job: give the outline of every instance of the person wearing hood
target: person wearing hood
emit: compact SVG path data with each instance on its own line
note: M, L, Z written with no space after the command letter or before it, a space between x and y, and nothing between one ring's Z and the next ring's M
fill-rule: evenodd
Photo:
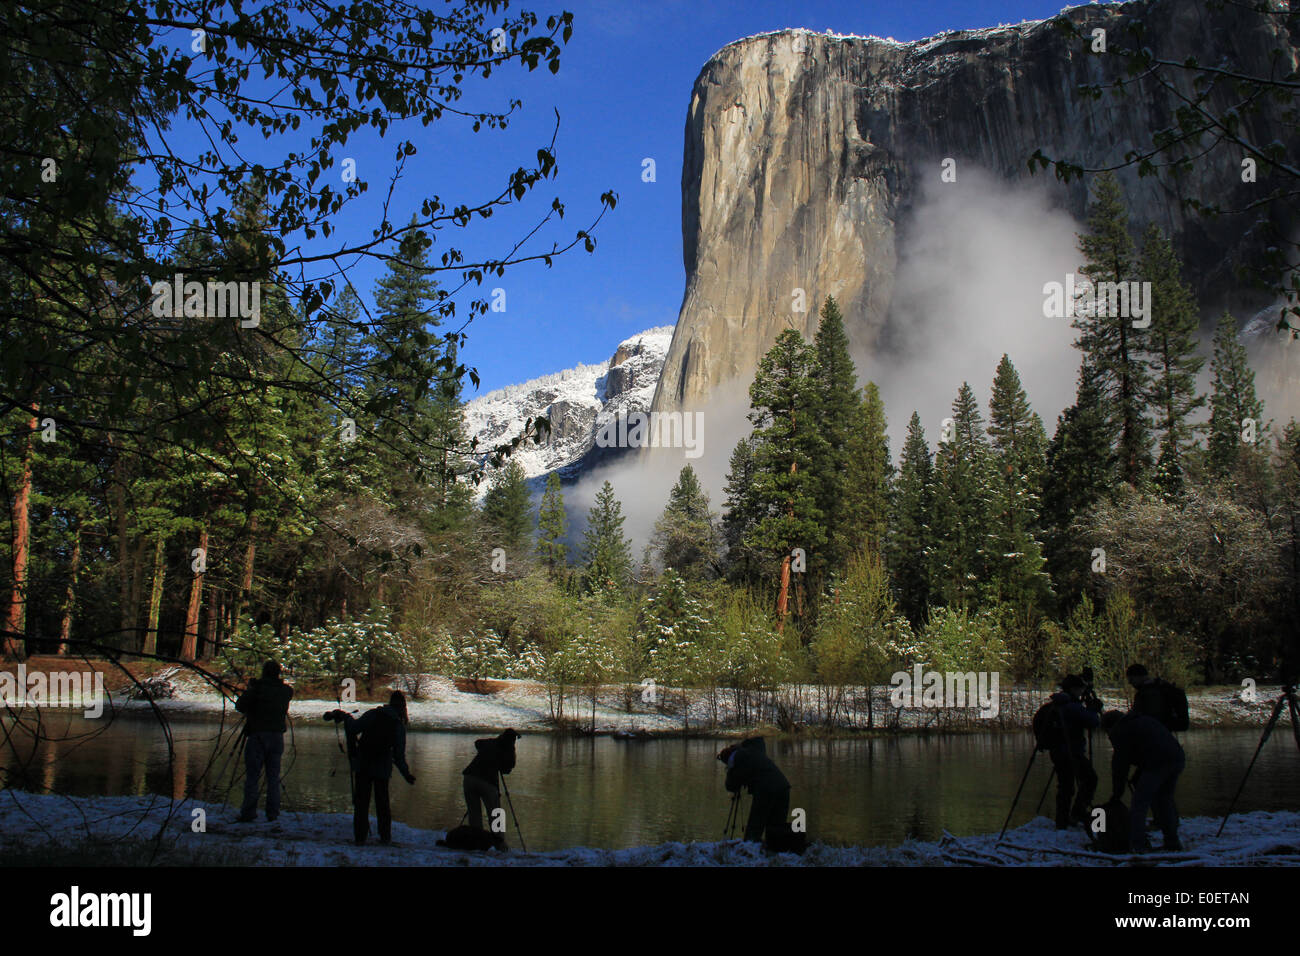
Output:
M476 755L463 772L463 792L466 803L469 826L483 830L482 808L487 808L489 824L493 821L495 812L500 808L499 776L512 772L516 764L515 742L522 736L510 728L494 738L479 739L475 743Z
M237 822L243 823L255 821L261 774L265 770L267 784L266 819L274 822L279 815L281 792L280 774L289 705L293 695L293 689L281 679L280 665L274 660L266 660L259 678L253 678L235 703L235 710L245 716L245 788L243 804Z
M354 842L358 845L364 844L369 834L369 809L372 790L374 795L380 844L391 844L391 809L389 795L389 783L394 765L408 784L414 785L417 779L411 774L405 758L406 728L409 721L405 697L401 691L393 691L387 704L371 710L357 718L341 710L331 711L324 716L328 720L341 720L344 724L350 758L354 773Z
M753 798L744 833L744 840L762 842L766 834L769 843L778 836L787 822L790 798L790 785L788 780L767 754L764 738L754 737L724 749L717 757L728 767L725 782L726 790L738 796L741 788L748 788Z

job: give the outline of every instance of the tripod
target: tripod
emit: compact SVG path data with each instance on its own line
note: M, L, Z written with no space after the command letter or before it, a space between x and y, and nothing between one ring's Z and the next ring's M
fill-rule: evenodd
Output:
M1296 683L1292 683L1284 683L1282 693L1274 703L1271 715L1265 726L1256 750L1230 805L1216 834L1216 838L1221 834L1244 788L1261 751L1273 731L1285 703L1288 708L1294 737L1300 749L1300 705L1297 701L1296 692Z
M527 854L526 844L519 826L518 821L503 773L499 772L498 774L516 829L523 851Z
M724 839L733 839L738 822L741 795L738 790L733 796L730 803L730 809L726 824L724 828Z

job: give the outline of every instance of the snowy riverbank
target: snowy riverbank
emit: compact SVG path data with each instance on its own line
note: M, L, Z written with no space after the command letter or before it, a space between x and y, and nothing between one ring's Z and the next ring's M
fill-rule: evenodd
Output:
M0 793L0 854L34 865L125 862L149 863L147 848L156 840L161 852L156 862L187 865L248 864L274 866L499 866L1113 866L1158 864L1178 867L1300 865L1300 812L1254 812L1232 817L1222 837L1214 837L1220 820L1202 817L1184 820L1181 834L1186 852L1118 858L1090 851L1082 832L1059 832L1043 816L1008 833L1000 847L995 833L958 839L948 836L938 842L909 841L895 847L832 847L813 842L805 856L771 855L755 845L738 842L677 843L613 850L578 847L542 853L468 853L435 846L444 831L422 830L394 822L394 846L352 846L350 814L285 812L276 823L235 824L232 807L188 801L174 804L162 797L66 798L10 790ZM195 832L196 810L202 810L206 829Z
M419 678L419 697L408 694L408 706L413 730L494 731L509 727L534 733L557 730L546 686L527 680L487 680L482 683L483 694L467 690L448 678L426 675ZM590 699L584 694L569 696L564 711L567 719L599 734L621 733L648 736L672 736L720 728L719 733L737 733L762 725L737 721L728 691L719 691L715 710L704 691L691 693L688 718L684 720L679 689L660 688L662 708L635 696L628 702L621 687L607 686L598 695L593 722ZM1031 716L1048 691L1008 688L1002 691L1000 715L985 721L975 713L904 707L895 729L1026 730ZM1247 703L1232 689L1210 689L1188 693L1193 727L1261 726L1266 720L1280 688L1260 687L1253 702ZM230 704L197 674L176 669L166 673L176 697L156 703L168 715L219 715L225 708L231 715ZM334 699L295 699L289 713L298 720L318 720L324 712L339 706ZM889 686L875 687L873 730L885 730L895 715L889 701ZM113 706L145 713L152 709L147 701L127 701L119 692ZM1108 706L1127 706L1115 692L1101 692ZM395 678L392 685L409 691L413 678ZM865 708L858 713L857 730L865 732ZM366 709L375 703L359 703L347 709ZM817 694L816 688L802 688L805 695ZM806 727L816 726L815 721L800 721ZM853 732L841 726L839 733Z

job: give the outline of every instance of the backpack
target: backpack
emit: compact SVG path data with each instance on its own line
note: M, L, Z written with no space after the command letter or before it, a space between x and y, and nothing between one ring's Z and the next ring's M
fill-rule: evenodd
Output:
M486 851L492 849L503 851L508 849L502 836L470 825L460 825L448 831L443 838L436 841L436 845L457 850Z
M1064 722L1059 703L1049 699L1033 715L1031 726L1038 752L1050 751L1066 746Z
M1188 700L1184 691L1175 685L1162 679L1154 679L1137 688L1135 693L1133 709L1139 712L1156 718L1171 731L1178 732L1188 730L1190 725Z
M1131 851L1129 824L1130 819L1128 809L1121 800L1113 800L1104 804L1106 829L1093 835L1095 846L1104 853L1125 854Z
M369 727L362 732L358 740L357 753L363 761L372 762L384 759L391 751L396 742L397 728L397 719L381 708L378 712L381 719L374 720Z

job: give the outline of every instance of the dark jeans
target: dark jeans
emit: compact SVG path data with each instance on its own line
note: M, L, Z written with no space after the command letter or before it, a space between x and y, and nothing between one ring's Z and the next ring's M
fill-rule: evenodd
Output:
M789 806L789 789L777 793L763 792L755 793L753 799L744 834L745 841L762 841L766 832L769 838L786 824Z
M1058 827L1068 827L1071 823L1071 817L1086 818L1098 781L1097 775L1086 755L1076 754L1072 756L1067 750L1051 752L1051 759L1058 777L1058 787L1056 803L1056 822Z
M482 819L482 807L488 809L489 829L493 821L493 814L500 806L500 793L497 787L474 775L466 774L463 778L463 790L468 812L469 825L483 830Z
M1130 812L1130 837L1135 851L1149 847L1145 827L1148 809L1152 810L1156 822L1162 832L1166 846L1177 845L1179 819L1174 799L1175 790L1178 778L1185 767L1185 755L1180 753L1175 763L1141 771L1135 784Z
M391 841L391 811L389 797L389 779L370 776L364 773L357 773L355 779L354 810L354 839L359 843L364 842L369 833L369 811L371 790L373 787L380 842Z
M245 743L245 776L244 799L240 816L247 818L255 816L258 801L260 776L264 767L267 781L266 814L268 819L274 819L279 815L281 790L280 777L282 756L284 748L283 733L272 731L248 734Z

